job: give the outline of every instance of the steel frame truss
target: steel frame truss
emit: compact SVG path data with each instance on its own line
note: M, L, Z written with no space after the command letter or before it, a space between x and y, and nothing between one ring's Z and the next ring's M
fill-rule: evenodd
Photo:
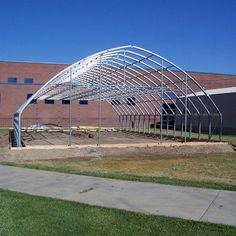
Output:
M191 138L192 126L192 117L198 117L198 138L201 138L202 117L208 117L208 139L211 139L212 127L211 118L218 116L219 134L220 141L222 137L222 115L215 103L198 82L191 76L179 67L163 57L155 53L140 47L129 45L106 50L89 56L73 64L56 75L45 84L23 104L19 108L14 115L13 124L14 130L14 134L17 146L21 146L21 118L23 112L33 99L41 100L46 99L63 100L61 99L76 100L81 99L92 100L103 101L110 103L119 116L120 127L123 129L132 129L140 131L141 125L141 118L143 123L143 132L146 133L146 121L149 134L150 128L151 118L153 118L154 124L154 134L156 134L156 124L158 116L160 121L160 139L162 143L163 129L163 118L166 118L166 136L169 136L169 121L170 117L174 117L173 135L175 136L176 128L176 119L180 117L181 136L186 140L187 136L187 130L189 130L189 138ZM201 90L206 99L203 99L195 94ZM171 107L170 103L175 104L175 110Z

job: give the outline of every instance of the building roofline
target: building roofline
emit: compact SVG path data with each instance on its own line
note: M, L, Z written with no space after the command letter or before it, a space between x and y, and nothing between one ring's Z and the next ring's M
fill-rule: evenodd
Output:
M231 74L223 73L213 72L209 72L195 71L190 71L186 70L187 73L194 73L198 74L196 73L200 74L204 74L217 75L232 76L236 76L236 74Z
M73 63L69 64L71 63L64 63L50 62L38 62L24 61L8 61L0 60L0 63L16 63L31 64L41 64L56 65L68 65L68 66L72 64Z
M236 87L224 87L226 88L221 88L206 90L204 91L208 94L206 95L216 95L223 94L236 93ZM187 97L192 97L196 95L197 96L205 96L205 94L201 91L199 92L194 93L196 94L188 94ZM182 98L184 97L183 95Z
M0 59L0 63L16 63L33 64L40 64L57 65L69 65L67 66L74 64L72 63L68 63L52 62L40 62L24 61L11 61L5 60L7 61L1 60ZM186 70L187 73L202 74L218 75L231 76L236 76L236 74L231 74L215 72L208 72L198 71L194 71Z

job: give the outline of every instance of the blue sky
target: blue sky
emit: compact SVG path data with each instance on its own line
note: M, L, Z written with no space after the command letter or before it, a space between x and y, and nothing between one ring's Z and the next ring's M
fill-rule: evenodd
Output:
M96 52L113 47L130 44L138 45L153 51L165 57L186 70L193 71L216 72L230 74L236 74L236 0L137 0L41 0L0 0L0 61L25 61L44 62L73 63L84 57Z

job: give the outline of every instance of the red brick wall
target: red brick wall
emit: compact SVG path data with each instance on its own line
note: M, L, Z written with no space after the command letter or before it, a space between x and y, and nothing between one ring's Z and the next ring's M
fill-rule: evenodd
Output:
M17 62L0 62L0 94L1 98L0 103L0 127L7 127L12 126L12 119L13 115L19 106L26 101L26 94L33 93L38 90L41 86L55 75L68 66L68 64L33 63ZM28 107L23 114L23 125L28 126L26 125L37 123L52 123L65 126L68 126L68 113L69 105L65 105L61 104L61 101L55 101L55 105L48 104L44 104L44 101L38 101L38 104L33 104ZM72 106L72 117L73 125L98 125L98 116L99 104L95 101L89 101L89 105L79 105L79 101L73 101ZM209 89L236 86L236 76L217 74L199 73L195 73L189 72L205 89ZM102 108L102 126L118 126L118 117L116 113L110 105L106 103L103 103ZM24 78L34 78L34 85L24 85ZM7 84L8 77L17 77L17 84Z
M0 107L0 127L8 127L12 126L12 117L21 104L25 102L27 94L32 94L38 90L41 86L55 75L68 66L67 64L57 64L35 63L2 62L0 62L0 92L1 96ZM59 101L55 101L55 104L44 104L44 101L39 101L38 99L37 104L30 104L23 113L23 125L28 126L29 124L40 123L51 123L64 126L68 126L69 105L63 104ZM89 105L80 105L78 101L73 101L71 113L72 115L72 125L98 125L98 118L99 104L95 101L89 101ZM117 126L117 115L111 106L104 101L102 104L102 126ZM28 85L24 84L24 78L34 78L34 85ZM8 80L8 77L17 77L17 84L6 84Z
M236 75L226 75L222 74L204 73L190 72L189 74L201 85L207 90L210 89L222 88L229 87L236 87Z

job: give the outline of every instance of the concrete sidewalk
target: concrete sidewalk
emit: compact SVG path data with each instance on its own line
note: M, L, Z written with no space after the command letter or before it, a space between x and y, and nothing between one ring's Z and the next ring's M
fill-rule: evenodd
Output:
M75 201L88 204L122 209L150 214L179 217L186 219L190 219L198 221L204 221L227 224L236 226L236 192L186 187L173 186L157 184L117 180L102 178L75 175L14 167L4 166L0 166L0 188L29 194L56 198Z

